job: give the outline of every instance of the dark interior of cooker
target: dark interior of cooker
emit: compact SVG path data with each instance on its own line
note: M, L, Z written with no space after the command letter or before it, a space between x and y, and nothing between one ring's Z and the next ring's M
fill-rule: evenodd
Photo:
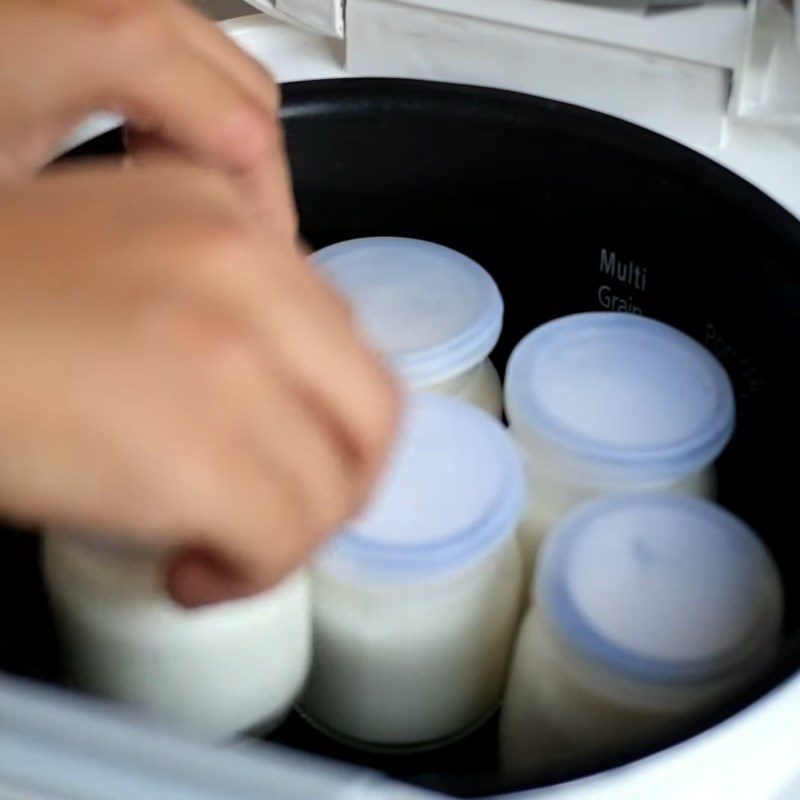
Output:
M493 90L409 81L367 79L301 83L285 86L285 121L303 233L313 247L364 235L399 235L434 240L468 254L494 274L506 301L505 331L493 358L501 371L514 344L537 324L562 314L602 308L638 312L672 323L708 346L727 367L738 393L738 422L735 438L719 464L720 501L748 521L766 541L782 570L788 606L784 645L775 665L764 680L700 720L693 720L672 734L563 772L510 781L497 773L493 722L456 745L426 755L368 756L328 742L293 717L273 738L289 745L377 768L407 781L458 796L475 796L543 785L618 765L697 733L736 712L793 673L800 665L800 554L793 526L797 507L792 470L780 465L798 453L793 357L800 349L800 224L760 192L712 162L664 138L606 116L546 100ZM52 682L61 680L58 654L36 564L36 538L11 530L1 539L0 668ZM119 134L111 134L81 148L74 156L118 151ZM646 279L631 282L632 263Z

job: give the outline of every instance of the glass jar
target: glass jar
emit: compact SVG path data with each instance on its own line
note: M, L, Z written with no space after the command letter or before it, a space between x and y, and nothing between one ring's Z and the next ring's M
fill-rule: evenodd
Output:
M320 271L351 304L357 319L375 348L383 354L409 389L454 396L499 417L502 413L502 389L497 371L488 359L501 334L504 308L501 295L493 279L479 264L454 250L435 243L399 237L371 237L342 242L322 249L314 255Z
M713 463L731 438L735 421L734 394L728 375L713 355L694 339L664 323L632 314L598 312L578 314L554 320L535 329L516 346L509 361L505 386L505 405L511 431L523 450L528 478L527 500L519 535L527 575L532 574L536 553L544 535L569 511L588 500L612 493L672 491L709 498L715 495Z
M634 743L641 737L657 734L735 691L765 667L777 648L783 608L781 582L774 562L755 534L735 516L708 501L671 494L613 496L589 503L563 520L547 539L537 565L534 602L526 615L516 645L500 723L500 750L505 771L518 774L562 766Z
M46 535L43 552L43 571L70 680L76 687L107 698L126 702L207 739L223 739L246 730L271 731L283 720L303 686L309 668L311 649L310 595L307 575L297 572L272 589L252 597L189 610L172 603L162 588L163 559L150 549L58 531Z
M367 749L424 749L458 737L480 724L496 709L502 693L510 651L520 612L521 573L514 532L521 507L523 478L521 461L505 429L488 415L451 398L420 394L411 398L399 442L382 488L367 511L329 544L312 569L314 648L312 671L299 707L312 723L334 737Z

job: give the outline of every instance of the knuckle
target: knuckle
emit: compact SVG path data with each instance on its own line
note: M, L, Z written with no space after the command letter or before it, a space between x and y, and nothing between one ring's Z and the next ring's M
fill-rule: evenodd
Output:
M236 326L222 320L214 320L212 324L205 320L204 324L203 337L197 348L212 379L223 382L232 390L244 386L249 388L257 383L259 370L252 346L245 334Z
M204 374L214 383L234 389L243 385L251 385L258 379L258 366L252 345L242 327L222 314L211 311L195 310L192 314L185 314L181 322L181 334L191 352L202 366Z
M252 389L260 379L260 370L256 350L245 327L228 311L189 293L175 293L170 297L148 305L146 312L150 319L152 336L162 348L173 354L180 364L205 388L206 396L195 401L211 401L211 392L219 403L240 389Z

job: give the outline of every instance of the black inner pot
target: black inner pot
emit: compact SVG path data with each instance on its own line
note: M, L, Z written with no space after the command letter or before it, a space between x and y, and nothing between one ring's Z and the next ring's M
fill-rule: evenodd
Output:
M409 756L375 756L351 751L325 740L294 717L272 738L291 746L371 766L416 784L458 796L478 796L553 783L622 764L691 736L732 715L793 674L800 665L800 553L792 524L796 511L791 473L778 467L785 455L799 452L791 355L800 350L800 223L757 190L718 165L666 139L610 117L547 100L494 90L402 80L351 79L291 84L285 87L284 117L304 237L316 248L358 236L397 235L434 240L468 254L492 272L506 300L506 330L493 358L502 371L513 345L534 326L559 315L601 308L638 312L666 321L706 344L726 366L737 389L738 415L736 437L719 463L720 501L750 523L770 547L782 571L788 605L784 646L767 677L726 704L672 734L557 774L537 774L524 781L504 779L496 770L494 721L460 743L434 753ZM0 592L4 594L0 668L53 682L61 679L58 654L36 564L36 538L11 530L0 541ZM79 149L73 156L117 152L121 143L116 132ZM620 277L631 262L647 272L638 287Z

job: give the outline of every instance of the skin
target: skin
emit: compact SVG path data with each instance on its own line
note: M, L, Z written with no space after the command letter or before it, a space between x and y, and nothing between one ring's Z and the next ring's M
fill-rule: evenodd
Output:
M0 373L4 377L0 403L0 510L24 522L76 527L139 538L171 550L165 585L177 601L190 607L237 597L269 587L303 562L324 537L360 509L379 476L396 428L400 397L392 377L360 339L347 306L304 260L298 247L294 208L279 123L277 88L266 72L203 18L174 0L1 0L0 5ZM118 110L129 119L138 162L132 169L113 161L40 172L60 138L89 111Z

